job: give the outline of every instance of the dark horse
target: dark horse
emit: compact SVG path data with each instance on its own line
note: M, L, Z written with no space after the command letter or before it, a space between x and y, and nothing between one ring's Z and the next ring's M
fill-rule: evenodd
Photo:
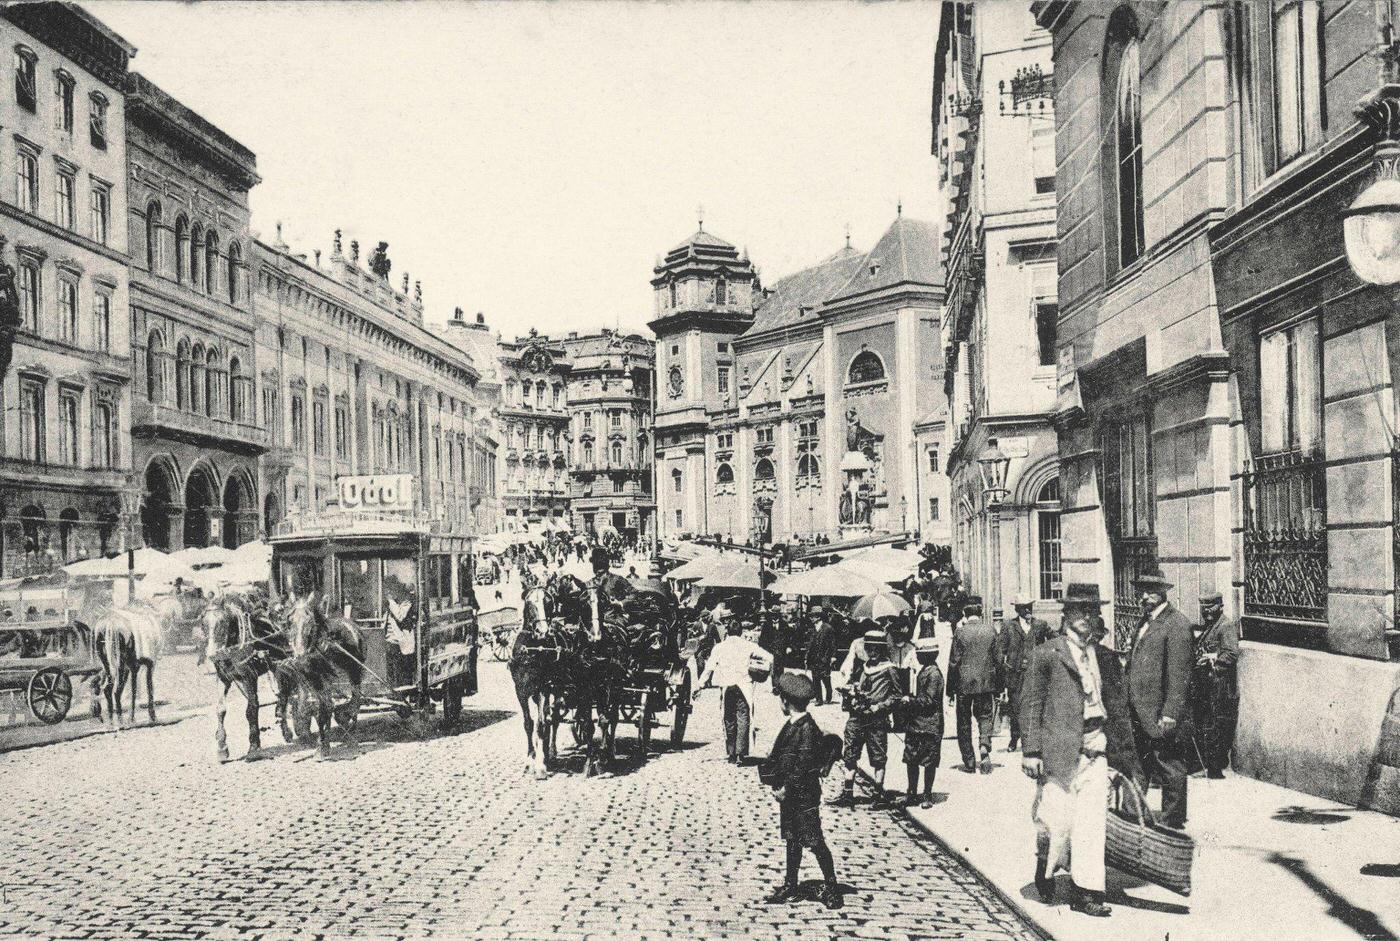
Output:
M241 605L226 599L212 602L205 609L202 620L206 636L206 659L213 663L222 688L217 710L216 741L219 759L226 761L229 755L224 724L227 697L231 685L237 683L245 698L250 747L244 759L252 761L261 757L258 680L263 675L271 672L290 655L287 639L262 612L251 612ZM278 682L278 714L284 714L287 691L285 684Z
M587 633L590 599L587 585L573 576L555 574L542 586L534 586L525 597L525 623L514 642L509 666L521 707L527 738L527 752L537 778L545 778L555 753L558 728L570 714L573 718L571 729L576 743L587 747L586 767L591 774L602 762L594 741L594 714L607 715L609 665L600 657L601 649Z
M364 668L361 636L353 623L343 618L328 618L310 594L294 601L288 614L288 638L290 649L288 658L277 666L279 675L290 678L301 693L315 698L319 755L323 758L330 754L329 730L333 711L334 685L338 677L345 676L351 689L349 702L338 713L342 726L349 730L355 725L360 703L360 691ZM290 739L283 709L282 730L284 737Z

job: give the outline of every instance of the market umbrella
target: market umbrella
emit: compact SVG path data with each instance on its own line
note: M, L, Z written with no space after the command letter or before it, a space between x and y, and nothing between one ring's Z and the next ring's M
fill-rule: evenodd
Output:
M122 553L109 558L88 559L65 566L64 570L72 577L103 578L114 578L126 576L128 571L127 554ZM134 551L134 574L141 576L154 567L164 565L168 555L153 548L142 548Z
M697 583L702 588L760 589L759 572L757 565L738 560L721 560L721 564L712 573L701 578Z
M877 620L887 617L895 617L908 613L911 609L908 603L899 595L889 592L881 592L861 597L852 607L851 618L858 620Z
M921 558L917 552L892 548L887 546L871 548L848 556L839 563L843 567L883 583L902 581L916 573Z
M695 581L713 573L719 565L728 561L717 556L710 555L697 558L683 564L667 573L665 577L674 581Z
M665 584L656 579L649 578L638 581L633 587L636 592L656 595L665 599L669 602L673 600L672 594Z
M857 597L877 594L885 589L879 581L871 579L860 573L837 566L819 566L800 572L782 576L770 585L770 590L778 594L791 595L846 597Z

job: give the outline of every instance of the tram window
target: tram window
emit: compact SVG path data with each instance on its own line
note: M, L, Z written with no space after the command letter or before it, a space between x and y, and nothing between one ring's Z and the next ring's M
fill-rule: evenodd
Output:
M350 608L350 616L357 620L378 619L382 614L382 605L380 597L380 561L376 559L340 559L340 604Z
M385 605L392 601L400 603L412 595L416 595L415 584L415 559L386 559L383 563L383 600Z
M281 562L278 584L282 594L291 597L298 597L314 591L319 593L323 590L322 573L319 560L303 559L291 559Z

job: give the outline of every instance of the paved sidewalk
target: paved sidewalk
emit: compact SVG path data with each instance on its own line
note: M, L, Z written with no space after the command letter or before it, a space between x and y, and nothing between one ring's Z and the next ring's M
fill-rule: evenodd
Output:
M978 871L1025 915L1052 937L1066 941L1098 941L1103 938L1185 941L1228 938L1266 938L1270 941L1400 938L1400 818L1338 805L1326 800L1232 774L1223 780L1191 778L1189 832L1198 844L1189 899L1109 870L1110 919L1097 919L1071 912L1066 900L1044 905L1033 885L1035 838L1030 812L1036 785L1020 772L1020 753L1006 753L1007 735L995 739L992 775L964 773L955 736L945 740L932 810L909 810L910 817ZM892 791L905 788L901 741L891 734L886 786ZM818 712L819 724L837 731L842 725L839 709L823 706ZM1060 875L1061 899L1066 893L1068 876ZM1160 792L1153 791L1148 802L1156 808Z

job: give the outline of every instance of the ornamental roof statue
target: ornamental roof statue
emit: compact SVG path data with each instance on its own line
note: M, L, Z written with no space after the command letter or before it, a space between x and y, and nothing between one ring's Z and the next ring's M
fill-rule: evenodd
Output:
M391 262L387 255L388 243L382 240L369 256L368 263L371 272L382 279L387 280L392 266Z

